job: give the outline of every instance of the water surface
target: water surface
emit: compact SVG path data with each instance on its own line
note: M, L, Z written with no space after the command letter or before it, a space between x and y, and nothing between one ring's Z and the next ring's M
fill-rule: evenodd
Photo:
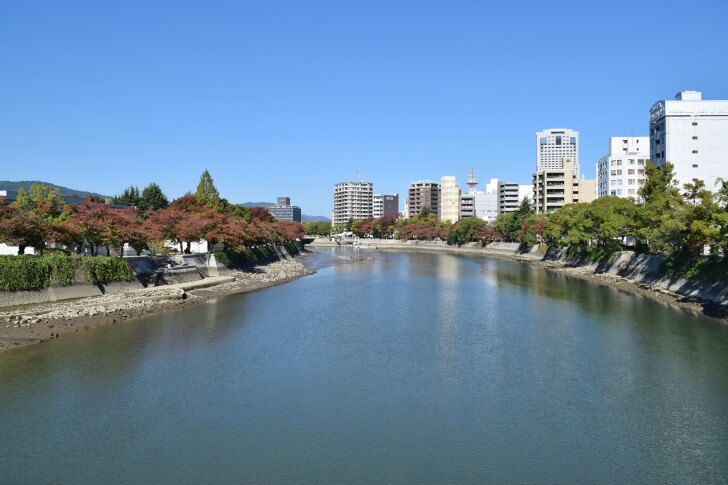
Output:
M728 476L728 328L716 321L647 299L506 260L432 253L356 253L372 259L361 261L331 259L354 253L322 249L312 260L319 273L286 285L63 337L57 340L0 354L0 482L286 482L309 483L334 482L721 482Z

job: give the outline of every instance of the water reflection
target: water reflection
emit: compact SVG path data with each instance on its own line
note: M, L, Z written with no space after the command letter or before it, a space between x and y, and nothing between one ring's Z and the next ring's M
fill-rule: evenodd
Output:
M352 260L353 253L325 250L309 259L319 273L283 286L87 332L79 332L42 345L0 354L0 477L11 482L107 482L178 481L311 482L577 482L612 481L648 482L719 481L728 475L728 374L728 329L711 320L642 298L510 261L425 253L368 253Z

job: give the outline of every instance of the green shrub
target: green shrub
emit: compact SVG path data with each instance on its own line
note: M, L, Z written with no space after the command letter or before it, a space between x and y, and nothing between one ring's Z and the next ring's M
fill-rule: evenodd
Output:
M230 268L248 266L271 261L278 259L278 254L276 248L272 246L258 246L251 248L247 248L237 251L229 249L223 251L219 251L214 253L216 261Z
M79 270L83 273L85 281L92 284L131 280L133 275L125 260L117 258L100 256L96 257L72 255L67 255L60 252L55 252L44 255L34 255L0 256L0 289L7 291L18 291L37 290L50 286L67 286L77 282L77 274Z
M80 257L82 262L81 267L83 271L86 282L93 284L106 283L118 281L128 281L132 279L133 275L128 265L123 259L111 257L96 256L98 257Z
M35 290L40 289L48 285L48 270L41 257L29 255L21 255L17 256L0 256L0 288L7 291Z

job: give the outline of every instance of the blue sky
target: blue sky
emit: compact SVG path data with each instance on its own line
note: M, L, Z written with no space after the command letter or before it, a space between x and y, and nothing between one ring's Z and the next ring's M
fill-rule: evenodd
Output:
M472 167L484 183L488 177L528 183L535 166L535 131L555 126L580 130L582 172L593 178L595 161L606 153L608 136L647 135L648 109L658 99L670 98L681 89L698 89L708 98L728 98L728 2L718 0L573 2L400 1L190 2L182 1L76 2L0 1L0 180L38 179L113 195L129 185L157 181L172 198L195 188L201 170L209 168L221 193L233 202L271 200L287 194L309 214L330 215L333 183L356 178L356 170L380 192L402 194L412 180L455 175L461 185Z

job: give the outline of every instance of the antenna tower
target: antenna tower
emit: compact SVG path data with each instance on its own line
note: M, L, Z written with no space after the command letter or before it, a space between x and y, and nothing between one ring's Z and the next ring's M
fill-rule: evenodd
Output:
M467 184L470 188L470 192L474 192L475 191L478 184L476 177L476 173L475 173L474 169L471 169L471 172L469 176Z

